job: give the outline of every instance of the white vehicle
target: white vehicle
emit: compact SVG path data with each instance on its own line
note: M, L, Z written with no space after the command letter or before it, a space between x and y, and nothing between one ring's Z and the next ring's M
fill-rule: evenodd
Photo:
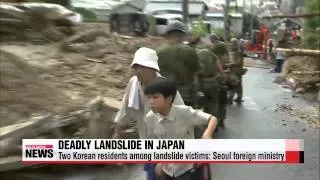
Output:
M155 27L157 35L164 35L166 33L168 26L172 21L177 20L182 21L183 18L181 14L161 14L159 15L154 15L155 21L156 19L156 23Z

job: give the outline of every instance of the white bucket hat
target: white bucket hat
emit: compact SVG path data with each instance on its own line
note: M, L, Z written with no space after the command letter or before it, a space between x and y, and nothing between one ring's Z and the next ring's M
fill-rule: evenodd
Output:
M155 51L152 49L144 47L140 48L135 52L134 58L130 66L132 66L135 64L142 65L140 66L148 67L154 69L158 70L156 71L160 71L160 69L158 63L158 57L156 51Z

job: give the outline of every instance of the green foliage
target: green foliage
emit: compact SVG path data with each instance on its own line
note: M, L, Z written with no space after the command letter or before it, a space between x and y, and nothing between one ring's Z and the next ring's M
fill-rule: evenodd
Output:
M218 29L213 29L213 33L219 36L224 37L224 29L220 28L216 28Z
M216 28L218 29L213 29L212 32L217 35L221 37L224 37L224 34L225 30L221 28ZM234 37L235 36L233 32L230 32L230 37Z
M79 13L83 16L83 20L86 21L93 21L97 19L96 14L93 12L87 9L83 8L75 8L72 10Z
M315 16L305 19L304 30L303 44L306 48L315 49L320 49L320 32L315 29L320 28L320 17L318 16ZM319 12L320 10L320 1L318 0L309 0L307 1L306 12L311 13Z
M202 37L206 36L209 32L208 31L207 25L202 21L204 20L199 19L198 23L192 26L192 30L191 32L193 36L197 36Z

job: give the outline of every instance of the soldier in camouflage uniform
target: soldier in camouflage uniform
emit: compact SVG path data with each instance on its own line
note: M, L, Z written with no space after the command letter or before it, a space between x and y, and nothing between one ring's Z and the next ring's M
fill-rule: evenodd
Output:
M188 40L188 45L195 48L199 58L200 64L200 69L198 73L198 79L199 89L204 95L203 101L200 103L202 108L203 107L205 112L212 114L218 119L218 124L220 124L222 117L223 119L223 114L220 113L219 103L220 99L220 90L221 88L218 77L219 74L223 73L223 69L220 61L218 58L210 49L213 46L201 42L201 37L193 37ZM197 134L202 134L201 131Z
M195 49L187 45L182 44L186 37L186 29L183 23L179 21L174 21L168 25L166 36L169 42L157 50L159 66L161 70L161 74L166 77L173 79L177 83L178 89L186 105L194 106L195 102L195 95L198 89L196 75L200 68L199 60Z
M200 70L198 76L200 88L200 91L204 93L206 98L206 100L204 104L204 110L205 112L213 114L218 120L218 125L221 125L223 116L220 111L220 90L221 88L220 83L218 78L218 74L221 73L222 69L219 64L219 60L217 56L211 51L208 49L199 49L197 50L200 61Z
M219 114L218 118L219 122L218 124L220 127L224 127L224 121L226 117L227 101L227 93L228 89L227 84L227 77L224 71L225 66L229 59L228 54L228 49L226 45L222 42L218 39L220 39L217 35L213 34L210 36L210 40L213 45L209 48L216 56L217 58L218 72L216 78L217 81L219 86L219 90L218 94L219 98L219 106L218 104L219 111L218 115Z
M231 39L230 54L230 58L231 62L228 65L230 68L232 75L235 80L233 81L238 81L234 84L234 88L231 91L229 98L229 101L232 101L235 94L237 94L237 98L234 100L238 103L240 103L243 101L242 98L243 93L242 80L242 75L245 74L246 71L247 70L242 67L244 66L243 59L241 53L239 49L239 43L238 39L234 38Z
M183 100L186 105L193 106L197 105L196 102L196 93L199 89L198 73L200 69L200 63L198 55L195 49L188 45L182 43L186 38L186 29L183 23L179 21L174 21L168 25L166 36L169 42L165 45L161 47L157 50L158 59L158 63L161 71L161 74L165 77L173 79L176 83ZM203 179L204 165L200 165L195 172L196 179ZM203 127L196 127L194 133L196 138L201 138Z

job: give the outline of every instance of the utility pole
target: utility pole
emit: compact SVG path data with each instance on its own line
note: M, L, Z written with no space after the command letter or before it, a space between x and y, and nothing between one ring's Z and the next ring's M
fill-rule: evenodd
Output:
M224 30L225 28L224 35L224 39L227 43L229 41L230 31L229 16L229 10L230 4L230 0L226 0L226 5L224 7Z
M250 0L250 12L251 16L250 25L250 35L253 29L253 24L254 16L253 9L253 5L252 0Z
M182 6L183 14L183 21L186 27L188 28L188 17L189 13L188 8L189 0L183 0Z
M246 10L246 0L243 0L243 5L242 12L243 14Z

